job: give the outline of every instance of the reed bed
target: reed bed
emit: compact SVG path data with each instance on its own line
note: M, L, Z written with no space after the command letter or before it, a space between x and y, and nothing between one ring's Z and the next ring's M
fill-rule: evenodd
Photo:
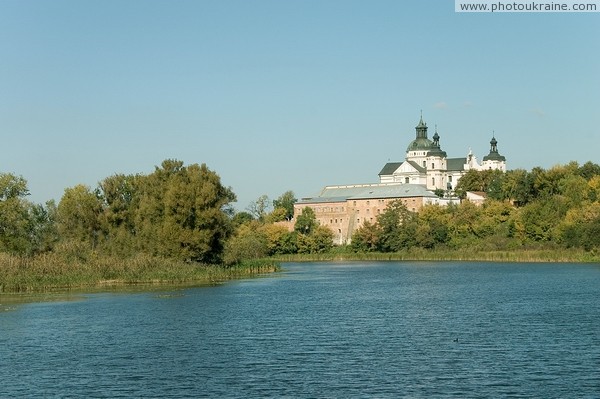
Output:
M280 266L273 260L259 260L243 262L239 265L228 267L185 262L142 254L126 258L100 255L96 253L84 254L74 258L54 253L50 253L31 257L21 257L0 253L0 292L41 292L50 290L123 285L148 284L216 284L227 280L277 271Z
M403 252L385 253L373 252L365 253L343 252L336 252L317 254L304 254L282 255L272 258L281 262L339 261L367 260L374 261L407 261L411 260L418 261L475 261L506 262L570 262L579 263L600 262L600 255L577 249L534 249L512 250L481 251L451 250L446 249L441 250L411 249Z

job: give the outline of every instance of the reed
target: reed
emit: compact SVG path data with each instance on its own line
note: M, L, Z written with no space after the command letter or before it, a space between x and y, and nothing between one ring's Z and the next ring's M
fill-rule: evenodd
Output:
M319 254L300 254L275 256L274 260L282 262L338 261L349 260L391 261L395 260L402 261L406 260L427 261L486 261L519 262L572 262L576 263L587 262L600 262L600 255L577 249L530 249L486 251L470 251L462 249L443 249L429 250L418 248L414 248L406 251L391 253L382 253L376 252L362 253L346 252L342 251Z
M90 251L73 258L64 254L51 253L30 257L21 257L0 253L0 292L39 292L53 290L105 286L144 284L215 284L228 280L277 271L279 267L276 261L270 259L249 261L230 267L185 262L142 254L138 254L128 258L101 255Z

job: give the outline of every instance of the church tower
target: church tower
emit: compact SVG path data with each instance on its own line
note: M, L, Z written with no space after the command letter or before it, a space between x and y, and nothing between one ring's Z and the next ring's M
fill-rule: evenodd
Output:
M497 142L495 138L494 134L490 142L491 148L490 146L490 151L488 155L484 156L482 164L482 170L491 169L496 170L500 170L504 172L506 171L506 158L498 153Z
M406 152L406 161L413 162L421 168L426 168L428 152L432 149L433 143L427 136L428 126L424 123L422 115L418 124L415 128L416 132L416 138L408 146Z

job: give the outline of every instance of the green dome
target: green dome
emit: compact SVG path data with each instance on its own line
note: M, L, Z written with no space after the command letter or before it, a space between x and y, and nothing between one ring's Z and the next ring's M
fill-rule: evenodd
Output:
M433 146L433 142L427 138L419 137L411 142L407 148L407 152L410 151L417 151L424 150L428 151L434 148Z

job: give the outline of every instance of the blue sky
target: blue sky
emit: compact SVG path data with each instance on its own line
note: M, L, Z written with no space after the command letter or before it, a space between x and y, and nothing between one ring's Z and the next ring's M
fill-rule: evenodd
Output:
M175 158L190 163L206 163L238 196L237 208L242 210L263 193L273 199L290 189L299 197L311 195L325 185L375 182L385 162L403 160L421 111L432 135L437 124L442 148L451 157L465 156L471 147L480 160L488 151L493 131L501 154L506 155L509 169L591 161L600 163L600 13L573 14L529 13L454 13L454 1L248 0L139 0L0 0L0 172L20 174L28 180L32 202L59 201L65 188L82 183L94 188L100 180L116 173L151 173L164 159Z

